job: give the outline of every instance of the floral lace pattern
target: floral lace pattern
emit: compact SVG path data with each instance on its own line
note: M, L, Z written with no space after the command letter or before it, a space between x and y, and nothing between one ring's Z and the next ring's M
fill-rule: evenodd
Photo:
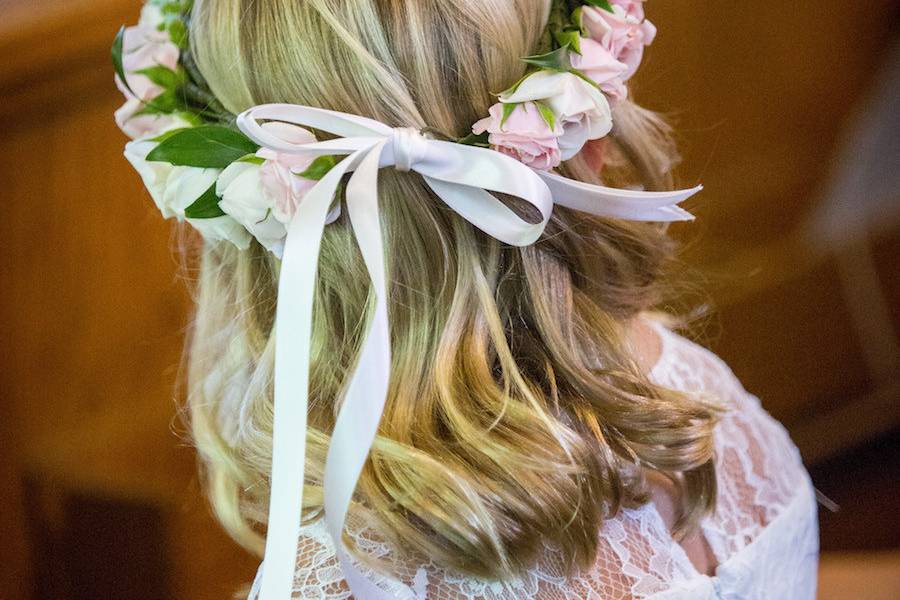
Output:
M604 523L598 555L593 568L575 577L565 577L561 558L549 547L540 563L519 581L499 583L482 581L448 571L431 564L403 565L364 523L350 521L347 531L368 554L386 562L396 579L367 572L378 585L402 600L752 600L773 599L814 600L815 594L818 548L815 495L799 454L783 427L763 410L758 400L745 391L728 367L712 353L653 323L662 341L662 353L650 375L658 384L692 393L708 394L724 402L728 409L719 426L716 437L719 493L716 510L703 524L703 532L719 564L714 578L698 572L673 537L653 504L622 511ZM343 600L351 597L322 520L305 528L295 575L294 598L306 600ZM256 585L249 600L257 599Z

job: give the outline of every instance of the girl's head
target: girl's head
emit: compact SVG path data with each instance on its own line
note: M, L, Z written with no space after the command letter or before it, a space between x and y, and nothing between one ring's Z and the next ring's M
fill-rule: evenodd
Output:
M376 442L357 489L357 506L396 547L429 556L436 563L486 578L508 578L534 565L545 542L558 547L572 569L592 562L601 520L619 507L646 500L643 474L647 468L668 475L683 491L682 527L710 508L714 495L711 434L716 414L709 406L651 384L630 357L624 331L629 320L659 302L663 271L671 259L672 245L659 226L613 221L558 208L542 240L527 248L511 248L482 233L438 201L417 174L383 170L378 183L388 270L393 361L389 398ZM495 94L513 84L525 71L520 58L540 51L552 2L543 0L196 0L190 25L191 48L199 68L215 96L233 113L267 102L297 103L372 117L392 126L428 127L454 137L464 136L492 104ZM247 252L224 243L206 245L190 357L192 431L205 462L211 497L219 519L238 541L258 551L267 502L272 430L273 321L279 263L255 242ZM325 229L315 300L305 503L312 519L322 506L321 478L329 434L371 305L369 279L344 217ZM674 157L664 124L624 98L614 105L615 134L563 165L568 176L596 182L601 163L604 177L657 189L667 186Z

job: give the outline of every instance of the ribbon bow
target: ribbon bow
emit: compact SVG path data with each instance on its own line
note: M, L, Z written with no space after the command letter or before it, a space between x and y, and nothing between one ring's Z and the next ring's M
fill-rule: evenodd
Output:
M258 144L279 152L321 155L347 155L303 197L289 226L281 265L275 326L276 342L271 490L266 548L260 593L261 600L290 600L300 533L304 479L312 312L318 257L330 207L343 176L352 172L345 191L349 218L374 289L375 307L334 428L325 466L324 481L325 522L352 593L358 600L385 599L389 596L356 568L343 546L342 533L355 487L376 435L388 392L391 359L385 267L378 207L377 179L379 168L392 166L400 171L418 173L441 200L476 227L500 241L516 246L528 246L540 237L556 204L602 216L641 221L674 221L694 218L677 205L701 188L672 192L641 192L596 186L533 170L510 157L488 149L429 139L413 128L393 128L372 119L317 108L283 104L269 104L252 108L238 116L237 126ZM286 122L335 134L338 139L308 144L292 144L260 126L260 120ZM537 209L541 216L539 224L525 221L489 192L517 196Z

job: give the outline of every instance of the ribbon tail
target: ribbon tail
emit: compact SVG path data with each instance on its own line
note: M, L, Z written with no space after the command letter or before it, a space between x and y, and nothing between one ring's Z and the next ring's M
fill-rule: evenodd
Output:
M281 265L275 326L275 342L274 409L271 490L264 564L260 593L260 600L290 600L292 593L302 516L309 382L310 343L317 266L323 232L329 209L342 175L354 166L358 153L339 163L305 196L289 226Z
M355 598L362 600L387 600L391 597L357 569L345 551L342 539L345 522L358 480L367 459L381 420L388 392L391 359L384 252L378 206L377 180L380 156L389 140L383 140L370 150L348 183L346 196L348 212L356 238L372 282L375 306L360 352L357 365L352 375L334 427L325 468L325 520L344 570L346 580Z
M667 222L693 220L694 216L677 205L702 190L702 186L685 190L654 192L611 188L606 186L594 185L566 178L553 173L538 172L551 191L555 204L576 210L600 216L634 221Z

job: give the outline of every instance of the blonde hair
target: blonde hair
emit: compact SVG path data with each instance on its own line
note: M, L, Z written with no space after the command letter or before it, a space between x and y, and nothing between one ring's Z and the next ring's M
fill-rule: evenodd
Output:
M652 385L626 350L625 323L660 300L661 275L674 254L672 244L659 226L604 220L558 208L541 242L526 248L506 247L441 206L418 176L386 170L380 174L380 203L389 272L393 358L389 397L379 433L359 483L354 511L366 511L392 546L429 557L435 563L480 577L506 580L534 566L546 542L560 549L571 571L590 566L596 554L601 522L621 508L647 502L646 468L667 475L681 490L680 532L712 508L715 494L712 432L717 414L710 404ZM485 113L497 93L524 73L520 58L539 48L550 2L533 0L197 0L192 17L191 38L197 62L215 95L234 113L265 102L293 102L369 116L393 126L430 127L461 137ZM204 250L189 357L191 431L204 462L209 496L219 520L236 541L260 553L267 502L272 432L273 321L279 263L257 244L243 253L226 244L208 245ZM370 283L346 221L341 220L325 229L314 310L305 515L317 519L322 505L321 479L329 434L370 308ZM616 106L616 131L605 147L609 177L625 180L639 176L649 188L665 188L674 158L666 127L653 115L626 101ZM598 180L584 159L567 163L568 174L586 180Z

